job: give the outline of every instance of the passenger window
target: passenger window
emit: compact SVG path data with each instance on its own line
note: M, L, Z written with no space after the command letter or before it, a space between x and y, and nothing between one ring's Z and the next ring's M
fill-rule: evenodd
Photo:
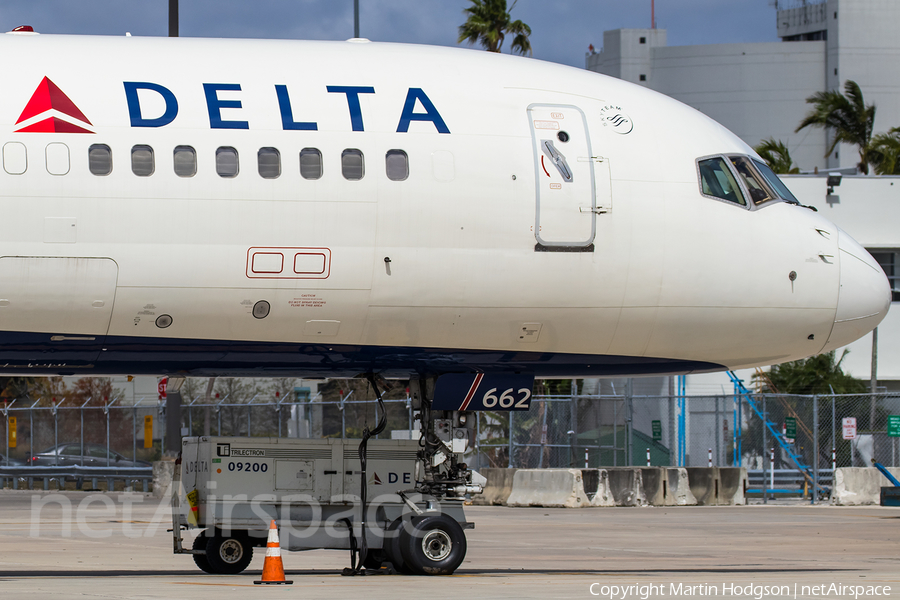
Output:
M112 160L110 147L104 144L96 144L89 147L89 169L92 174L100 176L110 175L112 169Z
M799 202L786 186L768 165L754 159L753 163L772 189L783 199L791 203L795 203L799 204Z
M775 199L775 197L770 193L758 174L754 170L748 157L741 156L735 156L731 158L732 163L744 182L750 194L752 202L757 205Z
M386 154L386 173L388 178L393 181L402 181L408 179L409 171L408 156L404 150L389 150Z
M258 168L260 176L264 178L271 179L277 178L281 175L280 156L279 152L276 148L268 147L264 147L259 149L258 156Z
M701 190L704 195L715 197L744 206L746 206L746 201L725 159L720 157L703 160L698 162L700 176Z
M47 145L45 150L46 156L46 165L48 173L52 175L65 175L69 172L70 166L69 147L63 143L55 142Z
M15 175L23 174L26 170L27 166L27 157L26 148L23 143L15 142L8 142L3 147L3 159L4 169L8 174Z
M196 156L196 152L194 148L190 146L177 146L174 150L174 172L180 177L193 177L196 173L197 167Z
M304 179L313 180L320 179L323 173L322 154L317 148L303 148L300 153L300 174Z
M364 160L362 152L357 149L345 149L342 153L341 161L342 163L342 173L345 179L350 180L361 180L364 175Z
M155 169L153 149L147 145L135 145L132 149L131 156L132 170L135 175L144 177L152 175Z
M216 152L216 169L219 176L226 178L231 178L236 177L239 171L239 164L238 153L236 149L232 147L219 147Z

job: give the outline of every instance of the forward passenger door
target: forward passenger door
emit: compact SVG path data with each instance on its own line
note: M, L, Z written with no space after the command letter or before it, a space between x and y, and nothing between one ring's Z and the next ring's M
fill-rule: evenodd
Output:
M606 159L595 154L592 148L586 117L581 109L573 105L553 104L531 104L527 110L534 154L536 210L535 225L536 251L592 251L596 228L596 216L610 210L609 183L609 165Z

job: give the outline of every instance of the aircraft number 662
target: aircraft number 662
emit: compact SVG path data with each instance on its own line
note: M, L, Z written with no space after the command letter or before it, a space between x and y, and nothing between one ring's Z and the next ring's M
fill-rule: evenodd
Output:
M514 388L510 388L504 391L498 398L495 394L498 388L491 388L485 394L482 399L482 405L486 408L492 408L499 405L499 408L506 409L516 406L514 408L527 410L529 406L528 402L533 392L527 388L521 388L515 393L523 395L517 402L514 395Z

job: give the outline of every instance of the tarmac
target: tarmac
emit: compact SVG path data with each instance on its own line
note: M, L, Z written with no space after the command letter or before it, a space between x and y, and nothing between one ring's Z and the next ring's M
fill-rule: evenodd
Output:
M341 569L349 564L349 553L332 551L282 552L290 586L256 586L264 555L258 550L248 571L234 576L210 576L197 569L189 555L173 555L168 506L149 495L0 491L0 595L4 599L53 600L79 598L163 599L282 598L377 599L420 598L615 598L620 600L690 596L825 598L900 598L900 508L811 506L805 503L722 507L659 507L562 509L467 506L467 516L477 527L467 532L468 550L464 563L453 577L420 577L386 574L342 578Z

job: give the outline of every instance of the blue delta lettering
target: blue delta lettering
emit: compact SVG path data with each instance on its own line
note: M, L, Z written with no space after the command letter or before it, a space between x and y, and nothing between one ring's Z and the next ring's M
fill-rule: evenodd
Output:
M123 82L131 127L159 128L171 124L178 115L179 105L175 94L165 86L150 82ZM240 84L226 83L203 83L203 89L211 129L250 129L249 121L237 118L243 106L238 94L242 91ZM449 129L436 107L421 88L409 88L400 116L396 132L408 133L412 122L430 122L438 133L449 134ZM360 95L376 94L374 86L325 86L329 94L343 95L349 112L351 131L365 132ZM286 85L278 84L274 86L281 118L283 130L318 131L317 121L296 121L289 91ZM141 104L142 95L146 100L150 94L156 94L161 99L165 108L161 115L146 115Z

